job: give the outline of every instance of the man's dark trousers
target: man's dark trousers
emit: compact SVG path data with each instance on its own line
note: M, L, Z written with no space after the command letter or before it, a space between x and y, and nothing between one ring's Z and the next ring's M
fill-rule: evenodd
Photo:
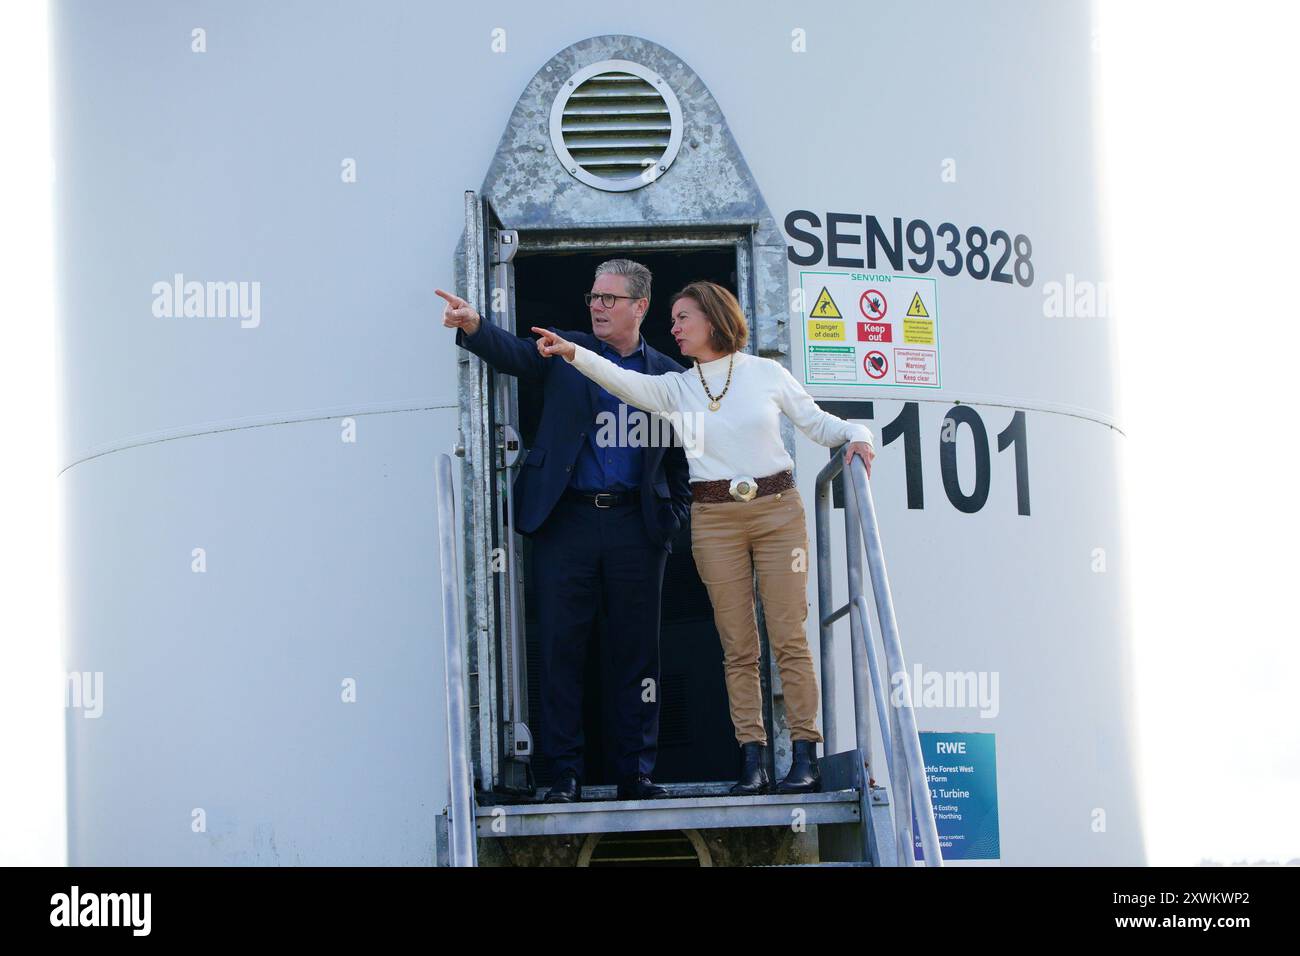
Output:
M659 602L664 569L674 533L689 526L691 496L688 465L681 445L644 447L634 502L606 509L565 497L581 471L580 456L590 447L602 390L561 358L542 359L534 344L485 321L472 337L458 330L456 342L502 372L541 385L544 401L539 427L514 483L515 530L532 538L532 579L539 634L541 721L537 729L540 753L551 759L556 776L568 767L583 777L582 699L586 651L598 610L603 605L608 625L601 646L603 696L613 704L620 781L651 773L656 759L659 706ZM679 364L642 341L646 373L660 374L685 371ZM579 345L599 351L603 344L591 333L572 331L562 334Z
M667 551L649 539L638 507L634 503L605 508L563 497L533 537L533 573L539 629L543 753L551 758L555 778L568 768L584 779L582 708L584 672L590 636L600 607L605 610L606 626L601 642L601 676L603 696L611 702L618 756L616 771L621 781L652 774L656 760L659 717L659 652L660 596Z

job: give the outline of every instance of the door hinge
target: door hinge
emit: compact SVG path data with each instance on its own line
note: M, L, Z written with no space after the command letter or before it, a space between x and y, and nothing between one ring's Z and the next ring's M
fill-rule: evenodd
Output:
M492 255L491 266L498 266L508 264L513 258L518 246L518 232L514 230L506 230L493 230Z

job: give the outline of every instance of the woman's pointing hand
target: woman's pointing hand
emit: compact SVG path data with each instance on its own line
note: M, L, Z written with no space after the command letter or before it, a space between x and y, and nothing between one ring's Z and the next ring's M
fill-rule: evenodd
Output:
M570 361L575 357L576 351L574 344L566 340L557 334L543 328L533 327L530 329L540 336L536 342L539 353L544 357L558 355Z

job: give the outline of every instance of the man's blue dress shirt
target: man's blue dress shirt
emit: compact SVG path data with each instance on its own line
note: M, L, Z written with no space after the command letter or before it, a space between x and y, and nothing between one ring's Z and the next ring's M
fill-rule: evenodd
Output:
M618 492L640 487L643 458L643 447L628 447L618 429L619 407L625 403L598 385L592 383L596 390L595 417L587 434L587 439L576 459L570 487L587 492ZM642 336L635 351L625 357L607 343L601 342L600 354L621 366L641 373L645 373L645 342ZM629 405L625 413L629 434L639 417L646 419L640 432L648 438L652 427L648 415ZM607 420L600 417L602 412L612 415L612 426L607 431L616 442L604 448L596 445L601 422Z

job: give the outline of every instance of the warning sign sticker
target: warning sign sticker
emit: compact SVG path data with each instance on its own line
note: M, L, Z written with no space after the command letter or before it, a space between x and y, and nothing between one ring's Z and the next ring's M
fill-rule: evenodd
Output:
M842 318L840 311L824 285L816 300L810 313L810 318L830 318L837 319Z
M876 320L883 319L887 311L887 301L884 295L876 289L869 289L861 294L859 301L859 307L862 313L866 318Z
M845 337L845 323L841 321L829 321L814 319L810 319L807 324L807 336L809 340L829 341L843 341Z
M892 328L890 324L884 323L878 323L858 322L857 326L858 330L858 340L866 342L892 342Z
M937 351L928 349L905 349L895 348L895 377L900 384L938 386Z
M881 379L888 373L888 361L884 354L878 351L873 351L867 353L864 359L864 368L868 376L873 379Z
M803 318L805 384L850 384L870 386L938 388L941 384L940 367L939 310L936 279L917 276L881 273L801 271L798 278L803 302L810 304ZM858 315L845 317L840 308L841 303L853 311L856 302Z
M806 351L806 366L807 374L816 374L819 381L830 382L844 382L853 383L858 380L858 375L854 348L810 345Z
M934 323L927 320L904 319L904 330L903 341L908 344L917 344L934 345Z

